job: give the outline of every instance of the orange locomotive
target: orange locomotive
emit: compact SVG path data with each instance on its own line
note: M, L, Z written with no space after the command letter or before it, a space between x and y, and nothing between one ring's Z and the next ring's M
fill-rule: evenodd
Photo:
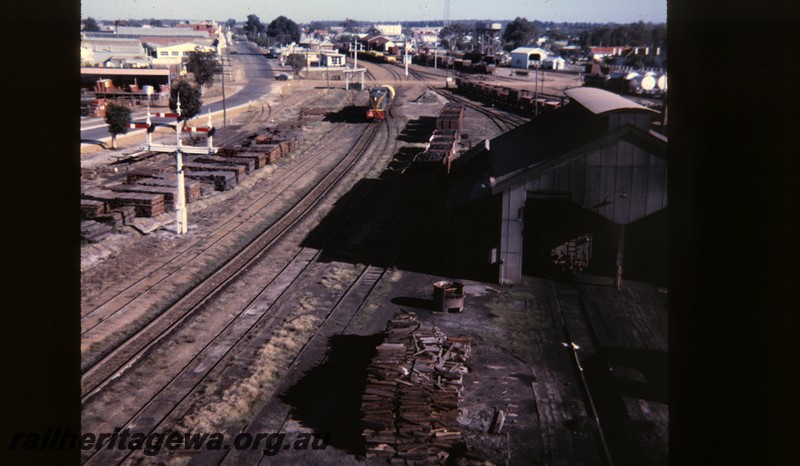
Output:
M393 87L388 85L373 86L369 92L369 105L366 114L367 120L380 120L385 119L385 114L395 97L395 91Z

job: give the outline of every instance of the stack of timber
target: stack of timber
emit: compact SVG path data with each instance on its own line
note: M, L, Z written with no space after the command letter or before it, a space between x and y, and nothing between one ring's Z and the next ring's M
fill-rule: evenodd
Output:
M168 188L175 192L177 188L177 178L174 174L170 174L159 177L143 177L137 178L135 182L128 178L128 183L146 186L150 186ZM185 178L184 183L184 189L186 201L191 202L195 201L201 197L201 185L199 181Z
M126 181L129 183L134 183L143 178L161 178L172 174L174 177L175 170L175 166L159 166L157 167L132 169L127 172Z
M233 159L246 159L250 161L254 164L254 168L257 169L263 168L265 166L269 163L269 157L267 153L259 152L243 152L228 151L219 153L221 157L229 157Z
M187 162L194 163L198 163L217 164L229 166L241 166L245 168L245 173L250 173L255 170L255 163L251 158L229 157L225 157L209 155L198 155L190 158Z
M202 163L188 162L183 165L185 170L188 172L228 172L233 173L237 183L242 179L246 172L245 167L238 165L233 165L210 163Z
M81 199L81 220L87 220L92 219L102 215L108 212L109 208L107 203L103 201L98 200L86 199Z
M98 216L94 218L95 221L110 225L114 227L119 227L130 224L136 217L135 206L123 206L118 208L117 208L110 211L106 214Z
M164 194L117 192L97 188L93 188L82 193L81 197L84 199L97 200L105 202L113 208L125 206L131 206L135 207L136 215L142 217L152 217L164 213L165 209Z
M459 430L457 421L459 401L463 382L463 375L467 373L465 363L470 351L470 340L465 338L449 338L437 328L427 324L421 324L413 313L402 312L394 316L387 326L385 342L377 347L377 354L368 367L368 377L362 404L364 435L366 442L367 457L379 457L412 464L443 464L453 451L465 448L463 436Z
M86 220L81 222L81 234L82 240L92 243L99 242L113 232L113 226L108 224L102 223L92 220Z
M297 147L298 143L297 139L293 138L277 138L262 134L258 134L253 140L254 144L250 146L250 150L252 150L266 153L268 157L268 163L273 163L279 158L287 155Z
M136 184L118 184L106 186L106 188L114 192L127 193L137 193L160 194L164 196L165 206L166 210L173 211L176 209L176 187L158 186L152 186Z
M277 144L266 144L258 148L261 150L267 155L267 160L269 164L274 163L277 159L281 157L281 147Z
M235 172L227 171L190 170L185 173L185 177L191 179L213 183L215 191L225 191L234 188L237 184L237 176Z
M122 221L123 225L127 225L134 221L136 216L136 212L135 207L131 206L123 206L113 210L112 213L119 213L122 217Z

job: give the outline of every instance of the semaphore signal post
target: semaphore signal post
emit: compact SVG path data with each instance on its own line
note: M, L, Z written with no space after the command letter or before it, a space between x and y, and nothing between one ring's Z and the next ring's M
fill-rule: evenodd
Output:
M175 153L176 159L177 190L176 197L176 225L177 235L186 234L188 230L188 219L186 207L184 170L182 154L215 154L219 149L213 146L213 136L216 130L213 126L210 111L208 117L208 127L191 127L190 132L205 132L207 136L207 147L183 147L181 137L181 131L180 116L181 112L179 96L178 95L176 113L158 113L152 116L176 118L176 145L174 146L152 143L152 133L156 126L151 121L151 116L149 109L146 123L131 124L130 128L147 128L147 142L141 147L145 150L156 152Z

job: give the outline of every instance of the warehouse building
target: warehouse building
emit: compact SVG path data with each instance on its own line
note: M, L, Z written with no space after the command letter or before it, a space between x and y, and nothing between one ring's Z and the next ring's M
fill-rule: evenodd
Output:
M548 57L549 53L544 49L533 47L520 47L510 51L511 59L511 67L518 68L527 69L531 67L535 67L541 65L544 60Z
M468 242L474 255L470 260L486 271L491 271L501 284L521 283L523 275L547 275L559 258L577 262L579 269L599 275L618 277L624 269L627 277L657 283L666 280L667 138L651 129L651 123L658 113L615 94L595 88L577 88L565 91L570 103L565 107L474 147L454 165L448 204L454 210L455 230L474 232ZM491 225L476 233L478 225Z

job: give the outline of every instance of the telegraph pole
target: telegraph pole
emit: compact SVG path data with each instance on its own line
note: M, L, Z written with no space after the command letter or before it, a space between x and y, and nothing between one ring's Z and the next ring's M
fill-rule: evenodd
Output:
M226 110L226 105L225 82L225 60L224 55L221 57L222 69L222 95L223 117L223 127L226 127L227 123Z

